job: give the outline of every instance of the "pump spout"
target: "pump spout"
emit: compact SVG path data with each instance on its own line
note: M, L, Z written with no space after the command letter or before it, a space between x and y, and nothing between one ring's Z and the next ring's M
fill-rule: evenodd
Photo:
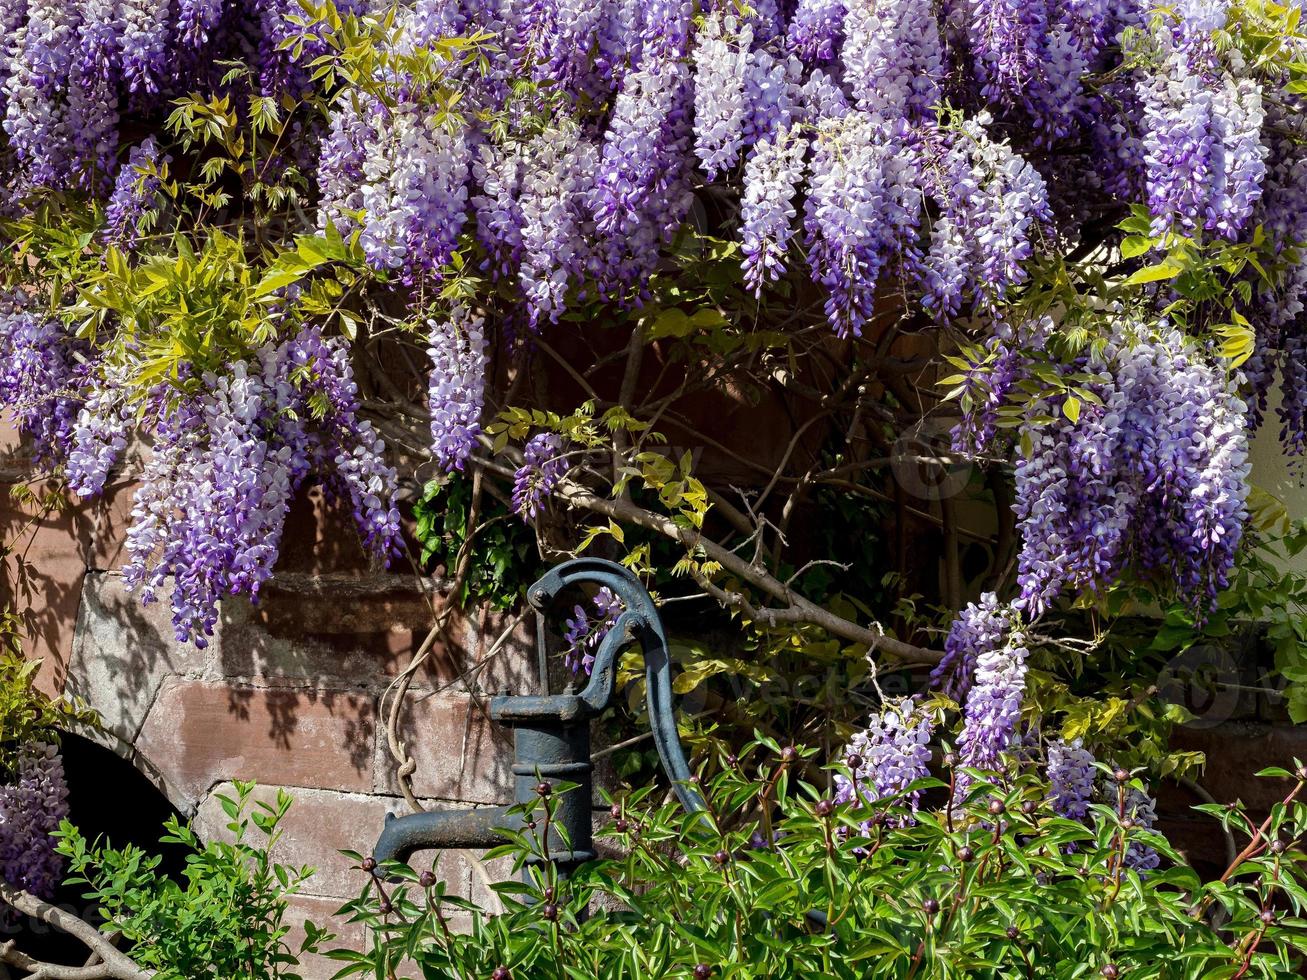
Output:
M396 860L407 863L413 853L427 849L486 849L506 843L502 829L521 829L522 821L520 814L511 814L509 805L447 811L431 811L397 817L388 814L383 831L374 849L373 856L379 866L386 861Z

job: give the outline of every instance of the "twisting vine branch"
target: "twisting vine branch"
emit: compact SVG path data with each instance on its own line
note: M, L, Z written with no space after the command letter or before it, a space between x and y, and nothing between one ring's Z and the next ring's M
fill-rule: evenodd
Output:
M148 980L156 975L155 971L142 968L114 946L108 937L77 916L0 880L0 903L55 927L82 942L101 962L79 967L67 966L39 961L18 950L13 939L0 944L0 961L28 972L28 980Z

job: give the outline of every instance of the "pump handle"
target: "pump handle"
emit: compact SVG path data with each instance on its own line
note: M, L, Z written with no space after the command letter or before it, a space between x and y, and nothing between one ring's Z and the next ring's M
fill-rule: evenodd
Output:
M590 680L579 696L593 712L598 713L607 707L614 693L617 656L632 637L640 644L646 668L646 697L652 734L662 763L683 806L691 813L705 810L703 798L690 782L692 774L677 732L667 636L657 609L647 590L630 570L612 561L588 556L566 561L550 570L528 590L528 601L538 612L544 612L567 587L584 583L608 588L620 598L624 609L596 652Z

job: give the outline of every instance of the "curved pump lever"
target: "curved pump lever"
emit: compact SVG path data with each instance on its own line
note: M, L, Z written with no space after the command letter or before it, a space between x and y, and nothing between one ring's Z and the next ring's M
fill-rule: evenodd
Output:
M517 807L538 798L534 791L541 780L574 780L579 788L559 801L547 851L561 875L594 856L592 843L590 722L611 702L615 686L617 656L633 639L640 644L646 665L646 692L652 734L661 759L681 802L689 812L700 813L706 809L702 796L690 782L692 774L678 736L674 713L667 637L653 600L636 577L621 565L594 557L569 560L546 574L528 590L528 600L540 615L542 652L544 615L564 590L583 583L608 588L620 599L624 609L598 649L588 684L580 694L502 695L490 699L490 717L514 730L515 757L512 767ZM489 848L505 842L503 831L522 831L524 824L521 808L489 807L467 810L420 813L388 819L373 853L378 865L393 859L406 860L415 852L430 848Z
M617 656L632 638L641 645L646 668L646 698L653 738L663 765L683 806L690 812L704 811L705 804L700 794L689 782L692 774L678 735L674 710L667 636L652 597L631 571L620 564L603 559L586 557L569 560L544 575L528 592L529 603L542 614L566 587L584 583L607 587L621 599L624 609L596 652L589 683L579 696L595 716L607 707L614 693Z

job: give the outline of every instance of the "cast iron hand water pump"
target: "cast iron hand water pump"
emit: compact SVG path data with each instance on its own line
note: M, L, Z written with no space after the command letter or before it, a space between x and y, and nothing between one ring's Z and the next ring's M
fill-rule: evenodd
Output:
M586 583L608 588L620 598L624 610L599 646L588 685L579 694L499 695L489 701L490 718L513 729L515 794L517 805L534 800L539 782L565 780L580 786L560 799L551 827L548 854L563 876L593 856L590 722L607 707L614 693L617 655L633 640L640 645L646 667L646 687L649 718L657 751L683 805L692 813L704 809L703 799L688 781L692 775L678 737L674 713L666 632L652 600L640 582L623 566L602 559L581 558L565 562L541 578L528 590L528 601L537 613L537 647L542 683L547 687L545 614L565 588ZM389 815L373 854L376 861L405 860L420 849L489 848L506 842L501 830L523 830L523 817L511 805L450 811L427 812L398 817Z

